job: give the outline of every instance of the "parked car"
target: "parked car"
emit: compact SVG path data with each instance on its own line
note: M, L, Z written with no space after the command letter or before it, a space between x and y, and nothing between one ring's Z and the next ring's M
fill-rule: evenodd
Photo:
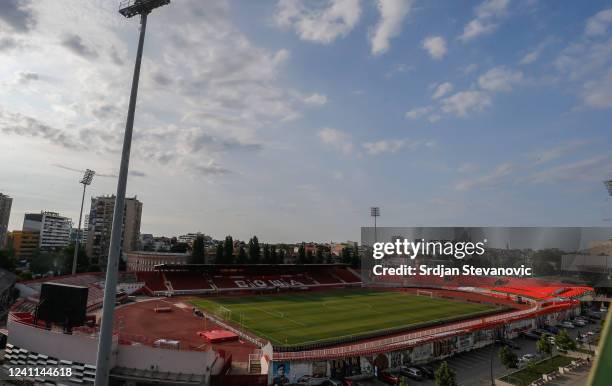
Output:
M503 340L501 343L506 346L516 350L520 350L521 348L519 345L511 340L505 339L507 340Z
M560 324L561 327L569 329L573 329L576 327L572 323L568 321L565 321Z
M523 332L522 334L525 338L533 340L537 340L539 339L539 335L538 335L533 332Z
M322 385L323 386L342 386L343 384L341 380L334 379L330 378L331 379L327 379Z
M576 326L580 327L584 327L588 324L586 322L581 320L576 319L571 323L574 324Z
M533 360L536 359L536 355L535 354L531 354L527 353L529 354L525 354L519 358L519 361L522 362L528 362Z
M399 377L396 375L392 374L387 371L382 371L381 373L380 371L379 379L384 382L388 384L395 385L399 385L400 381Z
M545 330L553 334L555 334L559 333L560 329L554 326L550 326L548 325L542 328L546 329Z
M297 383L298 385L311 386L320 386L324 384L325 382L329 380L329 378L325 377L316 377L305 375L297 379Z
M413 366L416 368L420 370L426 378L431 379L435 379L435 372L434 368L430 366L420 365L418 366Z
M423 373L418 369L414 367L402 367L400 370L400 374L409 378L416 380L423 380L424 378Z

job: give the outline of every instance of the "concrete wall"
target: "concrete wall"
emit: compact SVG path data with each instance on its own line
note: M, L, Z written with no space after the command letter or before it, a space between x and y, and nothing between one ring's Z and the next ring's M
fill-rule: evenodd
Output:
M116 362L116 366L120 366L141 369L153 369L157 371L166 372L200 374L209 374L217 355L213 350L203 352L197 351L185 351L155 348L147 346L139 345L127 346L129 345L120 345L117 355Z
M98 339L82 335L69 335L58 332L54 332L20 323L13 321L9 319L8 324L9 338L9 342L14 345L39 353L58 358L92 365L96 365ZM113 358L111 358L111 365L113 365Z

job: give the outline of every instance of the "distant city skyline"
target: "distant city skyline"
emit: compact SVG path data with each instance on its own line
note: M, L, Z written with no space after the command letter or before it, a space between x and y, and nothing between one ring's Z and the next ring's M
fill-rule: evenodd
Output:
M406 0L380 1L350 0L294 1L209 1L183 0L157 10L146 40L127 194L144 202L141 231L158 235L179 235L200 231L219 239L229 234L243 240L255 235L268 242L358 240L361 226L370 226L369 207L381 206L380 226L605 226L612 215L612 203L601 182L612 177L612 4L601 0L586 2L546 2L534 0L488 0L472 3ZM118 14L116 2L67 0L0 1L0 136L0 191L13 199L8 230L19 230L25 212L54 211L78 221L81 169L90 168L98 173L86 196L86 203L95 197L114 193L139 21L126 21Z

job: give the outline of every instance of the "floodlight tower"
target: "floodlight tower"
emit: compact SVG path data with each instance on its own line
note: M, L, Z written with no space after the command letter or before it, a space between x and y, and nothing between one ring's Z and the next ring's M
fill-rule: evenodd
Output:
M609 196L612 197L612 180L608 180L603 182L607 189ZM604 221L612 221L612 218L604 218L603 222Z
M381 216L380 215L380 208L378 207L371 207L370 210L370 214L374 219L374 241L377 242L377 217Z
M136 60L134 68L130 99L126 124L118 182L114 208L108 259L107 260L105 288L96 367L95 386L107 386L109 382L109 377L113 330L113 320L116 297L116 290L118 271L118 262L120 257L126 189L134 119L139 79L147 19L148 14L154 9L169 4L171 0L127 0L120 3L119 13L128 18L139 15L141 25Z
M83 210L86 187L92 183L93 178L95 174L95 171L88 169L85 170L83 178L80 181L81 184L83 184L83 190L81 206L79 218L78 227L77 233L75 239L75 248L73 261L72 272L73 276L76 272L77 268L77 260L78 256L79 246L81 235L81 226Z

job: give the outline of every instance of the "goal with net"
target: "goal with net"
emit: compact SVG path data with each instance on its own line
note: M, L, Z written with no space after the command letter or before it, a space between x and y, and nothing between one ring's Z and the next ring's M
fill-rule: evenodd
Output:
M221 305L218 310L217 313L222 319L227 320L231 320L232 313L231 309Z
M432 298L433 298L433 291L426 290L422 290L418 289L417 292L417 296L426 296Z

